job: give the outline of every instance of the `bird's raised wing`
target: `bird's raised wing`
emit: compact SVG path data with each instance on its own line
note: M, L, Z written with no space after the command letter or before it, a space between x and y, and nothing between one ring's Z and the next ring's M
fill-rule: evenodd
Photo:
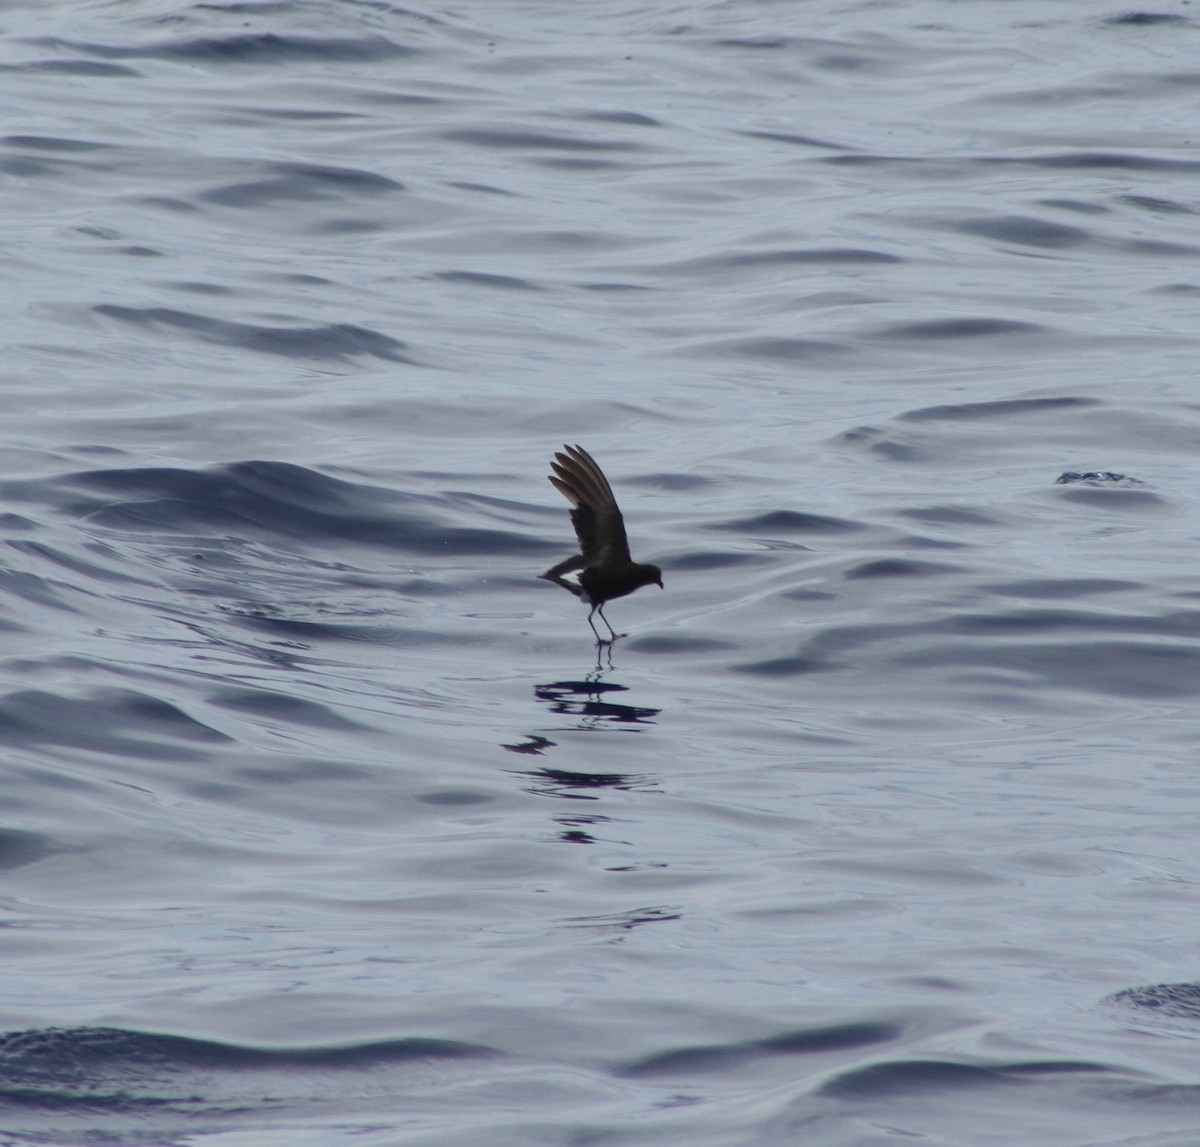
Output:
M592 457L579 446L565 445L563 452L557 452L551 464L552 474L548 479L574 506L571 517L579 542L584 565L629 562L630 553L622 516L606 477Z

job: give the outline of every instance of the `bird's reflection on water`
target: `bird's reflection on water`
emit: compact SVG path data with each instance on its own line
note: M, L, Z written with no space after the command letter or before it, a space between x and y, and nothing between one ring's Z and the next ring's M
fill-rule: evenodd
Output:
M578 716L581 720L574 727L580 729L597 729L615 725L624 727L653 724L653 718L662 710L618 702L612 695L629 691L627 686L602 680L604 670L596 669L582 681L562 681L534 686L535 699L551 706L551 711L560 715Z
M628 790L646 784L646 778L635 774L598 774L569 770L539 768L524 771L523 775L535 781L527 791L533 794L575 800L600 800L596 790Z
M627 686L603 679L607 668L597 667L581 680L561 680L533 686L535 699L557 716L571 719L557 728L565 732L587 731L639 732L654 724L661 709L634 705L615 699L621 694L630 692ZM626 790L645 786L649 779L636 774L613 772L588 772L544 766L522 771L522 775L535 782L528 791L541 795L574 800L598 800L603 790ZM520 755L541 756L556 747L556 742L542 733L530 732L522 741L502 745L506 750ZM563 839L573 843L591 843L592 839L583 826L606 818L583 817L568 826Z

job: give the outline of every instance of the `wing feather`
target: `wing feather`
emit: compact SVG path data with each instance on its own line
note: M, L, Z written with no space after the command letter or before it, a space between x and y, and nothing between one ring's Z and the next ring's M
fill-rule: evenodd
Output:
M571 515L585 565L628 562L630 554L622 516L606 477L594 459L580 446L564 445L563 451L556 453L550 467L554 472L548 479L574 506Z

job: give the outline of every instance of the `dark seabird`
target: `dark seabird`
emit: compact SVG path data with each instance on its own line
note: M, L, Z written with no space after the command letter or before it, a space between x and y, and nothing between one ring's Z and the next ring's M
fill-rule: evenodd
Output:
M540 576L572 592L592 607L587 618L599 643L603 641L591 618L597 612L610 631L610 642L618 637L603 612L603 605L609 600L627 595L643 586L653 584L663 587L661 569L656 565L635 563L631 558L622 515L606 478L594 459L580 446L565 445L552 462L549 480L573 505L570 515L578 539L581 552L566 559Z

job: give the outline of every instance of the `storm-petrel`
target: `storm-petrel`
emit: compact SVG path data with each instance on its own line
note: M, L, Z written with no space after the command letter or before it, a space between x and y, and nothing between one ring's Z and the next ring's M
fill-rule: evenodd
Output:
M606 478L594 459L580 446L565 445L563 451L555 454L549 480L573 505L570 515L578 539L581 552L566 559L540 576L572 592L592 607L587 618L599 642L603 642L591 618L597 611L610 631L610 642L618 637L603 612L603 605L609 600L630 594L642 586L653 584L664 587L659 566L632 562L622 515Z

